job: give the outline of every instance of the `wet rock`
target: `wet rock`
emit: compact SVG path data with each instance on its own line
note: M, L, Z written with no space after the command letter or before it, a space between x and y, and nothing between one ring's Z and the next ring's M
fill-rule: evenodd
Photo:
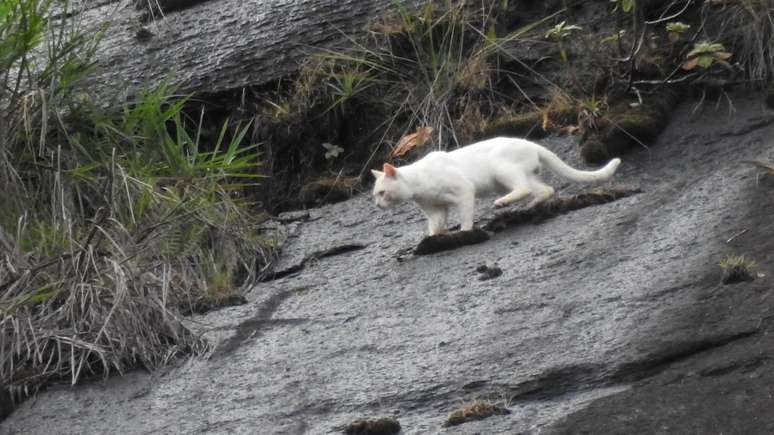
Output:
M304 0L267 3L261 0L133 0L118 4L114 1L80 2L71 18L88 29L101 30L106 23L112 25L97 49L92 89L109 101L167 82L182 94L212 95L241 89L247 86L260 86L295 73L301 63L309 54L309 47L331 48L347 38L365 34L367 22L391 7L391 3L378 0ZM139 22L147 26L155 37L139 42L133 30ZM168 72L171 65L176 66L176 73L170 76ZM411 0L405 3L409 6L424 3ZM137 7L124 7L128 3Z
M301 263L299 270L260 283L246 295L248 303L194 316L189 321L213 347L209 358L192 359L153 373L139 371L73 387L57 384L20 405L2 424L1 434L196 433L331 433L366 415L399 415L403 433L507 434L525 433L773 433L774 337L772 284L774 177L760 177L758 168L742 162L770 158L774 126L763 122L759 95L732 94L736 112L706 110L697 118L689 101L675 108L673 119L649 150L631 150L617 174L615 181L641 187L641 193L557 213L535 223L521 219L492 232L488 241L399 262L394 251L415 244L426 232L426 220L412 203L387 211L377 210L366 195L308 211L310 218L285 224L292 227L277 263L279 272ZM511 413L442 428L450 410L479 397L503 399ZM720 284L718 261L731 251L757 260L756 279L725 287ZM548 138L542 142L574 166L580 164L576 142L570 138ZM548 174L546 181L557 188L559 198L571 198L591 191ZM474 270L481 265L496 265L506 272L494 280L480 282ZM485 223L496 218L490 200L482 197L475 212ZM340 247L360 246L343 253Z

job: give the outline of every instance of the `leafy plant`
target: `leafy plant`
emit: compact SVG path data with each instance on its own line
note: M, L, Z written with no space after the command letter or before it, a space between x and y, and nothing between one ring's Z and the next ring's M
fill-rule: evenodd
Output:
M577 25L566 25L566 21L562 21L551 28L545 35L545 37L555 40L559 43L560 51L560 56L563 62L567 62L568 60L567 53L562 41L569 37L573 33L583 29Z
M680 39L682 34L688 31L691 27L690 25L678 21L676 22L668 22L665 27L668 33L668 37L671 42L676 42Z
M580 108L578 116L578 124L584 128L592 130L597 130L599 123L608 107L607 100L604 98L599 98L594 95L591 97L580 101Z
M602 39L601 42L606 43L614 42L617 43L625 36L626 32L627 31L623 29L621 30L620 30L616 33L610 35Z
M567 25L566 21L562 21L554 26L546 32L545 37L559 41L565 39L570 36L574 32L582 30L582 27L575 25Z
M326 142L321 145L326 149L325 157L326 160L336 159L340 154L344 152L343 148L337 145Z
M617 11L620 8L623 12L627 13L632 11L635 5L635 0L610 0L610 2L614 4L613 12Z
M685 70L693 70L698 66L706 69L713 65L716 62L725 61L731 57L732 53L728 52L722 44L718 43L706 42L707 41L694 44L693 48L686 56L686 60L682 63L681 68Z
M367 73L353 70L336 73L331 73L326 84L329 88L331 97L333 101L326 111L330 110L336 107L343 107L346 102L367 89L371 86L371 79Z

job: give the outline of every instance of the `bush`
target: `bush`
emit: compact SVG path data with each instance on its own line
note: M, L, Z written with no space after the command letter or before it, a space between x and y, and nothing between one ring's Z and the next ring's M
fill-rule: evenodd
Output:
M215 138L206 139L204 111L194 121L183 110L190 100L164 85L121 104L99 104L84 85L100 33L70 28L50 17L65 15L70 5L56 2L56 15L51 0L13 0L0 3L0 73L0 115L0 204L0 381L16 393L33 389L53 379L77 382L85 376L120 372L138 365L151 368L167 363L175 356L205 350L207 344L181 323L179 313L205 301L227 300L254 281L271 260L274 238L260 233L261 219L239 195L243 187L258 183L256 168L259 164L256 145L243 146L250 126L224 124Z

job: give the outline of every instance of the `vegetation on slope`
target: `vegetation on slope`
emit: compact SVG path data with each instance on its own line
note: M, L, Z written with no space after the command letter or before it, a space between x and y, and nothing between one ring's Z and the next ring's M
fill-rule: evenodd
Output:
M244 187L257 183L258 152L255 145L244 146L249 125L222 124L217 135L203 135L206 114L202 110L192 119L183 109L190 100L163 86L116 104L97 101L88 93L87 79L100 35L53 17L67 15L68 4L46 0L7 0L0 3L0 254L0 377L6 389L26 391L53 379L77 383L83 376L119 372L138 365L152 369L181 354L206 350L206 344L181 323L180 313L201 302L228 298L259 276L271 259L273 239L260 231L261 218L239 194Z
M214 122L199 102L163 85L122 101L96 101L87 84L101 32L82 28L70 16L67 2L48 0L4 0L0 2L0 285L0 379L10 390L24 390L57 378L75 382L89 374L107 374L138 365L153 368L178 355L206 349L206 344L181 324L180 315L231 300L269 268L276 240L261 228L262 215L251 201L262 190L265 209L285 209L348 196L366 176L368 167L383 159L410 160L432 149L449 149L495 134L530 136L582 133L582 155L592 162L648 145L664 126L676 93L697 95L699 103L729 101L726 91L739 83L764 87L774 72L774 19L770 0L733 0L706 2L640 0L539 2L439 0L415 10L396 2L392 13L371 23L369 37L311 55L295 77L241 94L255 110L252 122ZM260 189L261 174L272 176L270 189Z

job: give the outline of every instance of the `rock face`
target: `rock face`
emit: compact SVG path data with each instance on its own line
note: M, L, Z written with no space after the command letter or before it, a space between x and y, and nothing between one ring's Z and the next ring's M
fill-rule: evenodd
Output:
M389 212L377 211L367 196L310 211L308 219L287 224L288 240L274 280L261 283L248 296L248 303L193 319L214 346L211 354L156 373L134 372L76 387L56 386L23 403L2 425L2 434L205 433L319 434L336 432L355 419L395 415L406 434L623 433L774 433L772 286L774 259L774 183L743 160L771 159L774 124L760 101L747 95L734 95L735 113L708 107L692 116L693 102L681 104L656 145L628 155L613 182L641 188L642 193L561 215L540 224L515 227L496 233L487 242L396 262L396 254L414 246L424 236L425 218L410 204ZM477 397L501 402L511 412L447 428L441 426L449 413ZM742 254L758 262L755 281L722 286L718 262L728 254ZM550 139L543 142L579 167L577 147L571 139ZM478 265L497 264L503 274L479 281ZM553 179L552 183L563 194L590 189ZM491 200L480 201L477 217L492 218Z
M200 96L238 90L246 86L259 85L284 77L297 70L300 62L316 48L330 47L346 39L344 35L356 36L365 32L367 22L391 7L392 2L377 0L197 0L160 2L168 12L159 13L157 0L120 0L122 1L83 2L83 11L75 18L98 29L106 22L110 23L96 53L98 61L94 84L106 97L125 89L130 92L168 80L183 93L197 92ZM151 10L156 20L146 23ZM150 7L136 8L135 3ZM411 5L421 1L405 1Z

